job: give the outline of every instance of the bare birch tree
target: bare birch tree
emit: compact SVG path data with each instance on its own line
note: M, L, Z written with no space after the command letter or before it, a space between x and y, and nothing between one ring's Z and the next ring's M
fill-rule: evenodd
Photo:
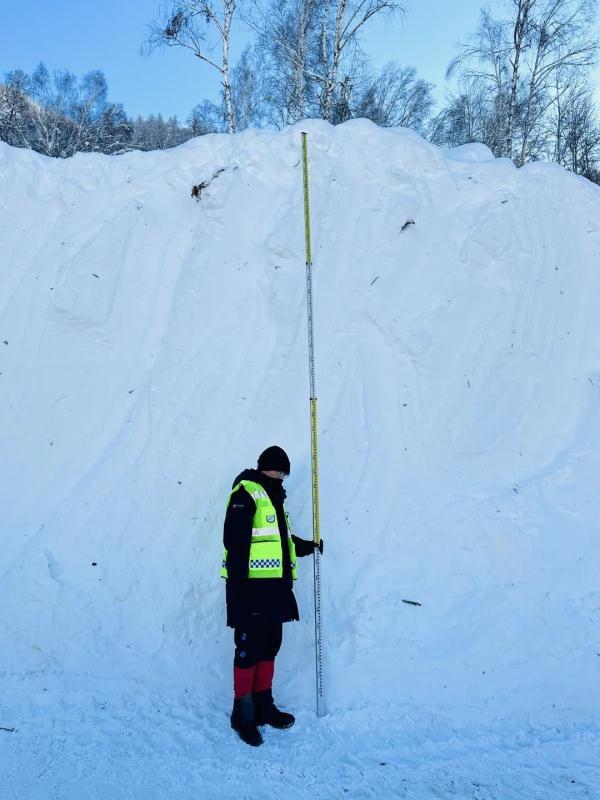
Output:
M232 98L236 129L240 131L252 127L260 127L264 113L263 104L263 93L262 78L259 65L256 61L254 52L251 46L247 46L232 72Z
M369 80L356 107L352 108L350 116L367 118L384 127L408 127L423 132L434 103L432 94L433 86L425 81L418 78L415 67L403 67L390 62L381 70L380 74Z
M361 52L361 35L367 23L377 15L402 11L401 4L392 0L282 0L276 4L255 0L255 11L250 23L258 34L258 47L266 57L272 88L271 96L283 98L283 124L309 116L317 116L332 122L340 121L349 113L350 99L358 81L364 78L366 58Z
M567 74L572 77L583 74L594 62L598 51L598 44L590 35L597 0L545 0L537 3L532 16L531 53L525 93L522 140L519 162L524 164L530 155L531 139L538 121L555 102L551 92L557 73Z
M296 122L308 116L314 116L315 82L321 78L317 68L318 30L319 0L282 0L278 3L267 3L255 0L251 13L246 20L257 36L254 52L256 67L262 78L266 120L277 127Z
M553 159L567 168L575 172L598 182L600 167L600 127L597 108L594 98L594 92L589 80L582 80L565 88L559 84L556 90L557 100L553 107L550 121L551 135L554 141Z
M511 69L510 93L508 103L507 136L507 154L509 158L513 158L513 145L514 125L517 103L520 73L521 58L527 45L530 25L530 13L537 0L512 0L516 13L512 27L512 46L509 58Z
M504 142L499 153L496 148L497 136L486 142L496 154L507 155L519 164L548 154L548 115L561 96L555 90L558 73L569 82L587 71L594 62L598 51L598 44L590 34L597 0L503 0L510 13L506 19L495 19L488 10L482 12L479 30L460 50L449 66L447 75L460 74L462 81L470 83L470 90L487 94L489 101L481 106L488 121L494 116ZM482 127L495 134L488 125Z
M151 23L149 37L142 48L145 53L160 47L181 47L188 50L202 62L217 70L221 77L225 104L227 125L229 133L235 133L235 119L230 71L230 46L232 26L236 10L240 4L239 0L171 0L163 6L159 19ZM214 59L212 54L216 40L220 46L220 59Z
M488 133L484 141L496 155L506 155L506 125L510 78L509 65L510 44L508 40L506 23L493 18L489 10L482 8L478 28L475 34L460 46L459 52L451 62L446 73L447 79L459 73L461 86L459 95L451 98L446 117L446 125L439 130L438 136L451 125L453 141L462 128L465 136L473 136L475 130ZM472 116L473 112L482 115L478 124ZM464 141L474 141L470 137Z
M484 142L496 156L502 155L506 146L505 129L499 122L500 111L483 82L471 79L461 85L458 94L449 96L448 103L429 123L428 137L432 142L441 146L452 147L467 143Z
M321 116L328 121L332 121L336 93L340 88L339 74L343 61L349 50L359 46L360 36L364 27L372 18L383 13L403 12L403 6L394 0L323 0L321 22L321 81L322 85L320 101Z

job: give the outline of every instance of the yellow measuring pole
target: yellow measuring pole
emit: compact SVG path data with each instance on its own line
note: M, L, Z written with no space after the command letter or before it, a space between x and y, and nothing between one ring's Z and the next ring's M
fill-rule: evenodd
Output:
M306 282L308 329L309 378L310 382L310 421L311 443L312 483L313 538L315 544L320 544L319 497L318 444L316 381L315 374L313 300L311 231L310 218L310 205L307 134L302 131L302 153L304 196L304 212L306 255ZM315 637L316 663L316 685L317 713L319 717L326 714L324 687L322 642L321 580L320 567L320 551L315 547L314 556Z

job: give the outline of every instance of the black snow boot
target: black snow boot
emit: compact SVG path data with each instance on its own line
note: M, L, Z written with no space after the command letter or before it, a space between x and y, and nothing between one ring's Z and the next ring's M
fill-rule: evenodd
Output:
M259 746L263 744L263 740L261 735L256 726L254 705L252 695L248 694L243 697L238 699L234 699L234 704L231 716L231 726L238 734L242 741L252 746Z
M291 714L281 711L275 706L272 695L272 690L268 689L253 695L256 725L269 725L275 728L282 729L290 728L295 722L295 717Z

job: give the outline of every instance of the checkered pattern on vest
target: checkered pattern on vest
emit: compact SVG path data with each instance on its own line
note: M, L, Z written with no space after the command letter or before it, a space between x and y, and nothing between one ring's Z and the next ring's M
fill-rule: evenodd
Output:
M278 568L282 565L280 559L255 559L250 561L250 569L263 569Z

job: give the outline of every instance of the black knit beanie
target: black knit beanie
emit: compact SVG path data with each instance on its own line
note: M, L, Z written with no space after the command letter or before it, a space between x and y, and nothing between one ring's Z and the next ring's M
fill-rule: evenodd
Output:
M290 471L290 462L288 457L284 450L278 446L271 446L262 452L258 459L257 469L266 471L270 470L279 471L289 475Z

